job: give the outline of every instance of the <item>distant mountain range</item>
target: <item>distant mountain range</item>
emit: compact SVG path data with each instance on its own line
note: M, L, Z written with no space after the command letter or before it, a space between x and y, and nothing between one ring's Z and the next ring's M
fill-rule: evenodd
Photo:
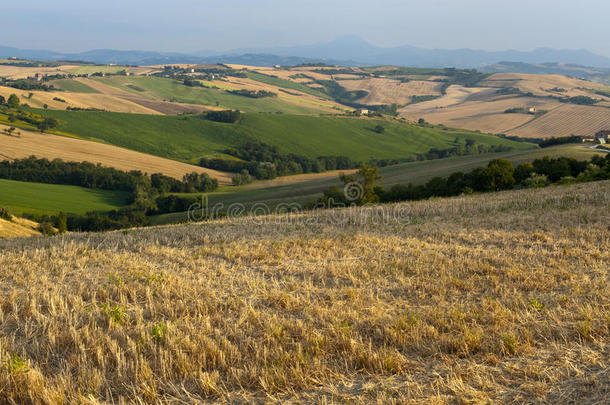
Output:
M137 65L173 63L233 63L265 66L278 64L283 65L291 65L309 62L321 62L351 66L374 65L394 65L416 67L438 67L479 68L509 61L530 64L542 64L546 63L569 64L610 69L610 58L595 54L587 50L561 50L542 48L531 51L490 51L467 49L451 50L418 48L411 46L403 46L387 48L375 46L356 36L345 36L329 42L303 46L235 49L223 52L209 51L201 51L190 53L176 53L141 51L95 50L79 53L63 53L44 50L26 50L0 46L0 58L13 57L52 61L63 60L75 60L106 64L111 63Z

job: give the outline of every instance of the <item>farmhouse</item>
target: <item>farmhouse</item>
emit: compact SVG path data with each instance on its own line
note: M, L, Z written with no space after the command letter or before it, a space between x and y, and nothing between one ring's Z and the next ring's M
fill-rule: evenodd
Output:
M358 114L361 115L367 115L369 114L369 110L367 109L358 109Z
M595 135L595 140L601 144L606 144L610 139L610 130L602 130Z
M45 75L41 73L37 73L34 75L34 79L37 81L41 81L43 80Z
M528 113L531 114L536 114L537 110L535 107L531 107L528 109Z

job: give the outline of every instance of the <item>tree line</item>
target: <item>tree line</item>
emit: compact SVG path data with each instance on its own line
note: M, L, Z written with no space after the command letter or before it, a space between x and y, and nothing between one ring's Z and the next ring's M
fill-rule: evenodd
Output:
M411 183L406 185L398 184L387 190L377 184L381 178L378 173L378 168L364 164L356 175L350 176L341 175L340 178L344 184L356 182L360 184L360 192L357 199L351 201L341 188L335 186L325 191L323 197L311 205L353 204L361 205L375 203L384 203L426 199L433 197L446 197L477 192L490 192L522 188L532 188L543 187L553 184L566 184L610 179L610 153L604 157L596 156L587 162L565 157L553 158L546 157L514 167L510 161L502 159L491 160L487 166L477 168L468 173L456 172L447 177L436 177L421 185L415 185Z
M323 156L313 159L298 154L283 154L274 146L259 142L247 142L242 145L223 151L236 159L210 158L201 158L200 166L228 172L237 173L234 183L238 185L243 184L254 177L258 179L271 179L281 176L309 173L317 173L332 170L346 170L356 168L359 164L344 156Z

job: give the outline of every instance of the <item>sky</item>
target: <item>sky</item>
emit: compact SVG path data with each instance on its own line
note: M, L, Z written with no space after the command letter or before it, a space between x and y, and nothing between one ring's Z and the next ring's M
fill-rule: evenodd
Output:
M233 49L299 45L327 42L341 36L356 35L378 46L410 45L426 48L504 50L508 49L529 50L541 47L564 49L586 49L610 57L610 1L606 0L415 0L213 0L146 0L106 0L93 2L86 0L29 0L20 2L12 1L2 5L2 32L0 45L29 49L46 49L64 52L77 52L94 49L110 49L190 52L204 50L223 51Z

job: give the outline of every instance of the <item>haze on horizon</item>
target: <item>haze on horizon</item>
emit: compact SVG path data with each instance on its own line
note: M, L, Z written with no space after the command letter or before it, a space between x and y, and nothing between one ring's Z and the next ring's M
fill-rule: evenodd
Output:
M404 0L379 0L375 2L359 0L305 1L253 0L176 0L172 3L137 0L127 1L109 0L93 3L80 0L62 0L54 2L32 0L26 3L13 2L3 5L3 32L8 33L0 41L0 45L29 49L46 49L64 52L77 52L94 49L112 49L187 52L206 50L224 51L232 49L301 45L328 41L340 36L357 35L373 44L386 47L408 45L426 48L504 50L508 49L527 50L543 47L562 49L586 49L610 57L609 25L610 3L605 0L581 0L576 7L573 2L552 0L499 2L480 0L431 0L424 4L420 1Z

